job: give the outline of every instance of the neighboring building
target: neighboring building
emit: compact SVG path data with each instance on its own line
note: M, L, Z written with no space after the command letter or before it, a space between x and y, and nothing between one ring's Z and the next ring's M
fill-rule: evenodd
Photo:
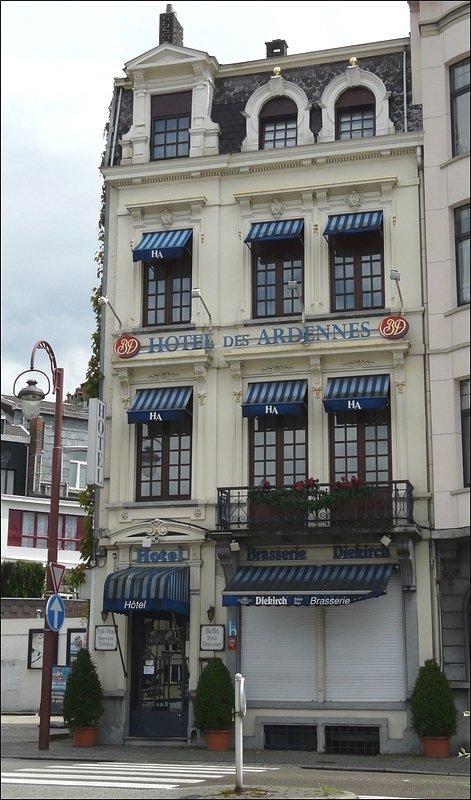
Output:
M160 45L125 64L125 76L115 80L107 146L103 165L106 205L102 366L106 425L104 486L99 495L96 526L108 553L106 569L95 570L91 627L113 614L119 645L115 651L94 653L107 695L102 741L142 738L196 740L190 699L205 661L216 654L246 677L247 711L243 730L247 747L359 753L419 752L419 742L411 730L407 702L421 662L437 653L430 555L431 495L427 409L425 268L421 222L426 214L421 190L423 154L422 108L412 100L410 43L409 38L291 56L283 39L266 42L266 59L222 66L205 52L184 47L181 24L170 6L160 17ZM308 500L293 518L288 508L257 502L293 488ZM342 507L341 495L356 499Z
M1 395L2 426L1 433L2 457L1 533L1 561L32 561L48 564L47 542L50 501L55 402L42 401L40 416L28 422L23 417L19 401L12 395ZM42 649L46 598L2 598L1 607L2 684L1 705L2 712L16 713L39 712L42 672ZM80 543L83 533L84 508L79 505L79 492L85 487L88 439L88 408L79 389L74 395L67 395L63 404L62 443L62 469L60 493L57 561L68 569L80 562ZM87 641L89 601L74 599L64 582L61 589L66 605L66 620L57 638L56 664L70 666L75 635L81 635L83 643Z
M414 102L423 107L424 133L423 181L426 264L427 346L429 355L428 386L431 426L430 460L432 495L432 527L431 560L433 585L437 586L433 609L435 649L454 688L458 709L470 709L470 641L470 352L469 343L470 321L470 85L469 2L447 2L410 2L411 14L412 82ZM459 720L464 730L466 721L460 714Z
M19 401L12 395L2 395L1 401L2 413L2 506L1 553L2 560L32 560L47 564L47 534L50 500L55 403L47 401L41 402L41 415L29 422L24 420ZM86 485L87 446L88 440L88 409L79 392L75 396L68 395L63 405L62 456L62 466L59 528L58 535L58 561L69 568L79 563L80 541L82 537L84 509L79 505L79 493Z
M2 598L1 607L1 713L38 713L41 693L44 620L46 600L35 598L18 599ZM69 667L77 648L77 636L81 641L83 646L87 646L87 634L89 605L88 601L73 599L64 599L66 621L57 636L57 645L56 664ZM54 701L52 711L52 715L61 714ZM53 690L53 700L57 699Z

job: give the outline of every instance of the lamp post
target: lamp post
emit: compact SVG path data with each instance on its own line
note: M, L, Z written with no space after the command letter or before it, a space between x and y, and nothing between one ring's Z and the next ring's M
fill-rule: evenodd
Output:
M27 380L27 386L15 394L15 387L19 378L27 372L38 372L45 376L48 382L48 394L51 389L51 384L46 373L34 368L36 350L45 350L49 358L52 376L52 391L55 395L55 411L49 519L46 580L46 597L51 596L55 592L50 564L57 562L59 509L62 456L62 425L64 370L57 367L55 355L50 345L45 341L39 341L34 346L31 354L30 369L21 373L14 382L13 393L21 402L23 413L28 420L39 416L41 403L46 395L37 385L36 380ZM43 658L38 749L49 750L51 703L52 673L56 635L50 628L45 614L44 629Z

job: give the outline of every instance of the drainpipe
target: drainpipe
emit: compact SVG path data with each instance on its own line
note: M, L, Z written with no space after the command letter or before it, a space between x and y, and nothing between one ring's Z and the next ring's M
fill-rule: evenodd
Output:
M408 131L408 122L407 101L407 97L406 68L407 64L406 63L407 51L404 47L403 56L403 95L404 117L404 132L407 133Z
M425 210L424 177L423 150L421 145L417 149L417 159L419 183L419 224L420 234L422 290L422 303L424 310L422 326L425 356L424 361L425 384L426 436L427 489L430 494L428 505L428 515L430 522L430 526L428 530L429 556L430 599L432 622L432 655L440 663L441 644L440 637L440 610L438 593L436 545L432 537L434 513L432 441L431 428L431 387L429 357L430 347L429 343L428 296L428 288Z
M118 128L120 109L122 97L122 87L120 87L119 90L118 100L116 112L114 116L113 137L112 142L112 146L110 156L110 161L109 166L113 166L116 144L118 132Z

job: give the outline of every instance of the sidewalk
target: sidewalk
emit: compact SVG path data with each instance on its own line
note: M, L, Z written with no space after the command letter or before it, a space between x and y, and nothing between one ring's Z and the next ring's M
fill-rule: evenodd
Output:
M49 750L38 751L38 716L1 715L1 746L2 758L35 759L82 761L145 763L152 761L196 764L202 762L234 764L234 751L208 753L204 747L162 746L151 743L116 745L99 745L93 748L78 748L73 746L68 730L63 725L62 717L51 717ZM455 756L445 759L433 759L410 755L387 755L371 756L337 755L299 751L246 750L244 754L244 765L300 767L313 770L319 783L325 783L318 771L327 770L410 773L438 775L470 776L470 760ZM271 787L263 785L262 797L278 799L287 798L312 798L316 796L312 789L306 790L295 787ZM186 797L195 796L203 798L219 797L218 791L224 791L224 798L231 798L227 786L219 787L213 785L209 787L198 786L196 794L187 792ZM233 796L243 799L252 797L245 792ZM354 798L354 794L344 792L338 796Z

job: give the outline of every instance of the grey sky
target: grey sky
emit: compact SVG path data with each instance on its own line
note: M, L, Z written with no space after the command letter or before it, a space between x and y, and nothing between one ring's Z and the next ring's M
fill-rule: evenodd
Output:
M54 350L59 366L65 369L65 392L72 392L85 378L94 323L89 297L97 282L94 256L98 248L98 224L101 184L99 165L104 145L103 132L111 99L113 78L121 75L124 63L158 45L159 15L166 11L166 2L27 2L4 0L1 4L2 76L2 392L11 394L15 377L29 366L31 350L38 339L46 339ZM184 46L208 52L222 64L265 58L265 42L280 38L287 40L289 54L347 46L365 43L409 36L409 7L406 0L394 2L177 2L172 6L184 31ZM35 365L48 373L47 355L38 352Z

